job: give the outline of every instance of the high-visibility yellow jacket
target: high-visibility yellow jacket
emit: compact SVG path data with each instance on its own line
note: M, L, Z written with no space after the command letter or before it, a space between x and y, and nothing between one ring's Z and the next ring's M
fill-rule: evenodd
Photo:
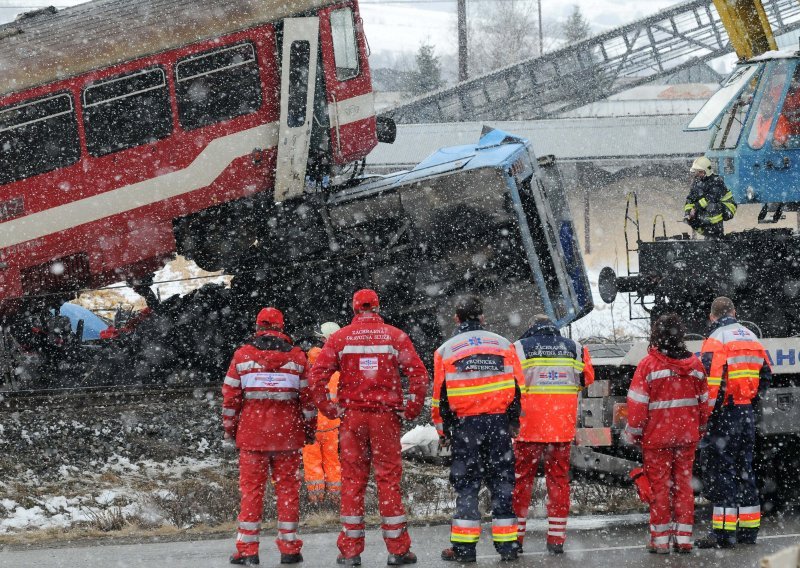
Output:
M594 372L588 351L575 341L561 336L557 328L552 324L539 323L535 325L514 344L524 375L524 384L521 388L522 394L522 409L519 440L529 442L569 442L574 439L577 419L578 395L582 389L594 382Z
M709 391L709 404L713 409L721 392L725 399L719 403L729 402L738 405L750 404L758 392L760 387L766 388L771 372L767 353L753 332L742 325L734 317L726 317L717 321L710 335L704 342L701 349L701 359L707 371ZM761 378L765 381L762 385Z
M509 416L512 426L518 421L518 405L516 412L512 406L517 397L519 383L522 379L522 372L518 358L511 342L499 335L482 329L476 322L467 322L461 325L458 333L438 348L434 354L434 387L432 401L432 419L440 436L449 436L453 418L490 414L502 414L510 411Z

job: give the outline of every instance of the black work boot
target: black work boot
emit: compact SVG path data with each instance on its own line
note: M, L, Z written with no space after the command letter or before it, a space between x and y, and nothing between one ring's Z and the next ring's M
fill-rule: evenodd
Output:
M469 563L476 562L476 553L474 548L470 551L464 551L453 548L447 548L442 551L441 555L441 559L447 561L453 561L461 563Z
M294 564L298 563L303 562L303 557L301 553L287 554L281 553L280 560L280 564Z
M694 546L699 549L728 549L735 548L735 543L729 540L722 538L718 538L715 534L710 534L705 537L699 539L694 542Z
M352 557L345 557L340 554L337 558L336 562L340 565L349 566L361 566L361 559L360 554Z
M402 554L389 554L387 561L387 565L392 565L392 566L409 564L413 564L417 563L417 558L415 554L409 550Z
M564 551L562 543L549 543L549 541L546 545L547 552L550 554L563 554Z
M230 556L229 560L231 564L238 565L251 566L260 564L260 562L258 554L252 555L242 555L238 552Z
M514 561L518 559L518 552L516 548L511 548L513 549L503 551L499 553L501 561Z
M755 545L757 542L758 529L742 528L738 528L736 535L736 540L737 544Z

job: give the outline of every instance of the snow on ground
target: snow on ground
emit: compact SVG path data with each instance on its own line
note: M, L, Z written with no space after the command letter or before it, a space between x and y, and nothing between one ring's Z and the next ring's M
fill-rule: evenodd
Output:
M598 286L599 270L589 270L589 278L594 304L593 311L571 325L572 337L578 339L596 338L606 340L614 339L643 338L648 336L649 320L645 319L631 319L631 313L636 318L646 318L646 312L638 305L634 305L631 310L631 298L626 294L620 293L612 304L607 304L601 299Z

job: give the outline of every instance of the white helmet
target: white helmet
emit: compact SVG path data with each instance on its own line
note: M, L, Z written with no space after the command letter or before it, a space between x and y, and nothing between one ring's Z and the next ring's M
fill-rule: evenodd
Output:
M704 171L706 175L712 175L712 163L706 156L702 156L696 159L695 159L691 167L690 171Z
M319 331L315 332L317 336L325 339L326 340L334 333L340 329L340 327L337 323L333 322L326 322L320 325Z

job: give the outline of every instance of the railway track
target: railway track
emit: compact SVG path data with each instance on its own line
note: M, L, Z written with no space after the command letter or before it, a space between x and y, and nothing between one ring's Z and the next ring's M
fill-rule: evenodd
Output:
M181 399L202 398L209 399L219 395L220 385L215 383L206 383L201 385L183 386L164 386L160 385L83 388L44 389L13 391L0 391L0 413L37 409L43 407L50 409L80 409L88 407L107 407L112 406L127 407Z

